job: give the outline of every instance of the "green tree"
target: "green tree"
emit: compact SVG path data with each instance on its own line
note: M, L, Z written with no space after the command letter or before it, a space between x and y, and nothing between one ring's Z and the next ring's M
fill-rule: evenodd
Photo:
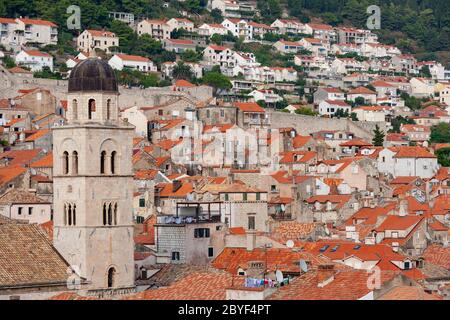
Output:
M211 10L210 15L213 19L215 23L221 23L223 20L222 12L221 10L216 8L216 9Z
M232 88L232 84L228 78L224 75L220 73L216 72L208 72L203 76L202 81L202 83L206 84L212 87L214 91L214 95L216 95L219 90L227 90Z
M383 146L385 134L383 131L381 131L377 123L373 132L374 133L374 137L372 141L373 145L376 146Z
M295 110L296 115L297 114L310 116L314 116L318 114L311 109L306 107L301 107Z
M211 41L212 42L218 45L221 45L223 41L223 39L222 35L218 34L217 35L216 33L212 35L210 39Z
M8 69L12 68L16 66L16 64L14 60L14 59L9 56L4 55L3 62L4 66Z
M450 167L450 148L440 148L442 149L438 149L435 153L438 159L438 163L442 166L446 167Z
M181 54L181 59L186 62L197 62L201 60L202 56L201 54L193 50L188 49L182 53Z
M400 133L400 128L402 124L415 124L415 121L412 119L406 117L400 116L398 116L391 120L391 124L392 128L387 132L394 133Z
M174 66L172 73L172 77L177 80L183 79L186 80L191 80L194 76L194 75L190 66L185 64L182 62L178 62L177 65Z
M442 122L437 125L431 127L430 142L433 143L450 143L450 124Z
M357 97L355 100L355 104L356 106L360 106L365 104L365 99L362 97Z

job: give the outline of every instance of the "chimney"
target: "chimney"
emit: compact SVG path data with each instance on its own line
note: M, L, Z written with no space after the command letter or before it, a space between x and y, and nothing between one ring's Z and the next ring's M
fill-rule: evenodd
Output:
M256 232L254 231L250 231L249 229L246 234L247 241L247 245L246 247L247 251L253 251L256 246Z
M175 192L181 188L182 184L183 183L179 180L174 180L172 183L172 192Z
M317 286L320 288L324 287L328 284L332 282L334 279L334 275L335 273L333 264L323 264L318 266L317 276L318 280L318 282Z
M399 208L399 216L405 217L404 216L408 215L408 201L404 199L400 201Z

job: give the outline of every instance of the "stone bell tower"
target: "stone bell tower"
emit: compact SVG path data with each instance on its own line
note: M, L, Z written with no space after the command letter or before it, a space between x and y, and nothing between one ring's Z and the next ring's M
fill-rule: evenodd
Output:
M87 283L82 289L118 292L126 292L134 288L134 251L132 209L133 179L131 158L134 127L118 118L118 85L113 70L105 61L90 58L81 62L71 71L68 88L68 101L67 124L53 129L53 147L54 219L54 246Z

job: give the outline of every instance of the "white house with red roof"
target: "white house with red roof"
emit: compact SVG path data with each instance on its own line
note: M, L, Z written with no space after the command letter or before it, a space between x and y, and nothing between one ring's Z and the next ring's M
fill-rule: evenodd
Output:
M305 49L312 52L315 56L327 56L329 51L330 47L329 43L323 40L314 38L304 38L299 41L299 42L303 49Z
M210 37L214 35L215 34L222 35L226 35L228 31L222 24L206 23L203 24L196 30L200 33L198 34L206 35Z
M347 94L347 100L352 101L354 101L359 97L363 98L366 104L376 104L377 97L377 93L365 87L361 86L353 89L350 89Z
M281 52L284 53L296 53L303 49L305 49L301 43L296 41L278 40L273 46L276 50Z
M382 98L388 96L397 96L397 88L394 86L385 81L379 80L374 81L370 84L376 89L377 95L378 98Z
M107 62L113 69L120 70L124 69L124 68L137 70L143 72L156 72L157 68L149 58L135 55L120 54L116 54Z
M222 23L222 24L227 30L231 32L233 36L238 37L244 37L245 41L251 39L250 30L250 28L247 21L243 19L237 18L226 18Z
M314 103L317 104L325 100L340 100L344 101L346 99L345 94L341 89L334 87L319 87L314 94Z
M272 27L268 25L251 21L248 24L248 25L250 36L252 39L256 37L263 38L265 34L275 31L275 28Z
M350 58L336 58L331 64L331 70L336 73L341 74L347 74L357 72L363 72L367 71L369 67L367 63L358 61L356 59Z
M254 101L263 101L269 106L275 106L276 103L283 100L281 96L277 94L272 90L266 89L260 89L258 90L254 90L248 94L249 96L253 97Z
M170 32L172 32L174 30L178 30L183 29L186 31L190 32L194 31L194 23L191 21L185 18L170 18L166 23L169 27Z
M23 50L15 56L15 62L19 65L25 66L34 72L43 70L44 67L48 67L53 72L53 58L50 54L36 50Z
M56 44L58 40L58 28L56 24L50 21L38 19L19 18L15 20L17 24L17 30L23 31L23 39L22 44L28 43L30 42L44 44Z
M437 160L437 157L425 148L417 146L399 146L395 147L385 148L379 152L378 159L378 169L380 173L390 174L395 177L400 176L418 176L422 178L430 178L435 175L439 167Z
M210 0L210 9L212 10L217 9L221 11L223 16L227 18L241 18L245 15L247 17L252 16L255 12L256 8L255 5L248 1L223 0Z
M375 58L381 58L389 56L393 57L393 56L402 54L401 53L401 52L398 48L394 46L377 43L365 43L361 45L362 51L362 55L366 57Z
M177 53L181 53L187 50L190 50L195 51L196 47L196 43L192 40L186 39L165 39L163 40L163 44L164 48L168 51L171 51Z
M335 42L337 38L337 36L336 32L332 26L331 25L314 23L307 23L305 26L305 33L313 35L313 37L327 42Z
M18 25L15 19L11 18L6 18L0 17L0 44L5 45L7 46L12 44L16 45L20 44L20 40L22 39L18 30L17 31Z
M80 34L77 39L77 49L89 53L95 49L99 49L108 53L111 53L110 48L113 47L119 46L119 38L112 32L104 30L97 30L87 29Z
M340 100L331 100L327 99L327 100L322 101L319 105L318 111L320 115L331 116L335 114L339 109L345 112L351 113L351 106L344 101Z
M207 66L211 66L218 65L221 67L234 67L234 61L235 59L233 50L227 47L213 44L208 45L203 51L203 60Z
M137 26L137 32L139 36L146 34L150 35L152 38L160 40L166 39L170 39L170 31L171 33L170 27L167 23L167 21L162 19L147 19L139 22Z
M401 132L406 134L408 137L409 141L413 141L417 142L422 143L429 140L431 132L431 131L430 127L421 125L413 124L401 124L400 129Z
M378 36L374 33L371 32L371 30L359 29L348 27L342 27L336 29L339 43L348 44L352 44L361 45L365 43L378 43Z
M305 30L305 25L299 21L298 20L290 19L276 19L271 25L271 27L275 29L277 34L293 34L306 33Z

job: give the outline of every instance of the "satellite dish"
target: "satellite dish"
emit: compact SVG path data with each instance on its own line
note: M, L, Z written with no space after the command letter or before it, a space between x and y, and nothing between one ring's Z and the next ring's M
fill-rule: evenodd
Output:
M301 270L306 273L308 271L308 267L305 261L306 260L301 259L299 262Z
M157 212L160 213L162 212L161 206L160 208L159 205L156 209Z
M328 228L326 226L324 230L326 235L329 236L330 234L330 232Z
M284 209L286 209L284 204L281 204L281 210L284 211L286 210Z
M277 282L282 283L284 279L283 277L283 273L279 270L276 270L276 274L275 272Z
M292 240L288 240L286 243L286 247L291 248L295 247L294 246L294 241Z
M200 165L198 165L197 168L200 172L202 170L202 166Z

